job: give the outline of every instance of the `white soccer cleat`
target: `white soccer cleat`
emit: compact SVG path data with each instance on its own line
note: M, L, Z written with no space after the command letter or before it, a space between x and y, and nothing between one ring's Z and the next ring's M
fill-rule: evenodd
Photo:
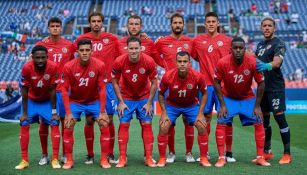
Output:
M60 160L64 165L67 161L67 159L65 155L62 155L60 159Z
M186 154L186 161L187 163L191 163L195 162L195 160L191 152L190 152Z
M228 163L232 163L236 162L236 159L233 157L227 157L226 155L226 162Z
M95 164L94 163L94 157L91 157L87 155L86 159L84 163L87 165Z
M118 158L117 161L114 156L115 155L109 155L108 158L109 163L114 164L118 164L119 162Z
M49 163L49 159L48 155L42 155L40 161L39 160L39 165L47 165Z
M176 156L176 155L170 152L167 156L166 162L169 163L174 163Z

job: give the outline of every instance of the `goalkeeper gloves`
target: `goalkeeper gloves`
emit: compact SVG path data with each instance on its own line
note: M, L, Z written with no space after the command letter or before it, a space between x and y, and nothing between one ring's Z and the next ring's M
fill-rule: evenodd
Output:
M265 63L262 61L258 59L257 60L256 69L258 72L271 71L272 69L272 64L270 63Z

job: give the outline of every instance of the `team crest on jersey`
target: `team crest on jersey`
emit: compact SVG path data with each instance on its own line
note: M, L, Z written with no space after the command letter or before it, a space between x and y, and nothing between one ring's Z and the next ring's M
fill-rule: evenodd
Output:
M169 44L168 47L172 48L174 46L171 44Z
M140 74L144 74L145 73L145 69L144 68L140 68L139 70Z
M96 74L92 71L89 72L89 77L94 77L95 75Z
M124 72L126 73L130 73L130 70L129 69Z
M62 48L62 52L65 53L67 53L67 48L63 47L65 48Z
M231 70L227 73L232 74L235 72L232 70Z
M109 43L109 39L108 38L104 38L102 41L106 44Z
M49 47L48 52L52 52L53 50L54 49L50 48Z
M190 46L186 43L182 45L184 46L183 47L186 49L190 48L188 47Z
M219 47L223 46L223 42L222 41L218 41L217 44Z
M190 89L194 88L193 87L193 85L191 84L187 84L187 88Z
M247 75L251 74L250 73L250 72L247 68L245 71L244 69L244 74Z
M145 51L146 47L145 46L141 46L141 51Z
M271 48L272 46L273 45L268 45L266 48L267 50Z
M49 74L46 74L42 77L46 80L49 80L50 76Z

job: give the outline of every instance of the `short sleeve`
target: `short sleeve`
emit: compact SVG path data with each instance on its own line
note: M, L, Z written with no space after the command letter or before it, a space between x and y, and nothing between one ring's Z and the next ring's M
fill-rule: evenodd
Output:
M121 73L121 69L120 64L117 59L113 65L113 66L112 70L111 75L113 79L120 79Z
M164 74L161 81L159 86L159 90L162 94L168 89L168 85L167 78L168 74Z
M197 83L198 89L199 90L204 93L207 89L207 86L205 82L205 78L204 75L200 74L199 73L198 85Z
M21 74L19 82L21 86L24 86L29 87L30 84L29 79L29 69L26 68L28 67L24 67L21 72Z
M150 65L148 67L148 71L149 79L152 80L157 79L157 71L156 67L157 67L154 61L152 60L151 60L148 65Z
M220 81L222 81L223 77L223 68L222 63L223 62L219 61L215 70L214 78Z

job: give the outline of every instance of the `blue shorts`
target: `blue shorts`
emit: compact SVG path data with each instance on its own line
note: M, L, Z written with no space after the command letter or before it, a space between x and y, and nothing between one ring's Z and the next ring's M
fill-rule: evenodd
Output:
M214 104L215 106L215 110L219 109L219 105L220 106L218 98L214 90L214 86L213 85L209 85L208 87L207 85L207 93L208 95L207 102L204 109L204 114L208 114L212 113Z
M174 125L176 124L176 120L180 115L184 115L188 124L190 125L194 125L195 121L197 117L199 108L199 104L196 104L192 106L186 107L176 107L169 104L166 104L166 110L169 118L173 126Z
M60 116L60 118L65 118L65 114L66 114L64 105L62 97L62 92L56 92L56 103L57 101L56 106L58 116Z
M256 100L257 99L253 98L245 100L237 100L225 97L224 96L224 100L228 111L228 115L217 120L218 123L223 124L232 123L233 119L234 116L239 115L241 122L242 126L247 126L252 125L256 123L262 123L262 121L254 115L253 114L254 107Z
M99 101L97 101L95 102L90 104L86 104L70 103L70 108L74 119L77 119L75 120L80 121L81 119L81 115L83 112L86 116L90 116L93 117L94 120L99 117L100 113L100 105Z
M138 120L144 122L151 122L152 120L152 116L148 115L145 116L146 112L145 108L144 110L143 107L147 102L149 100L146 98L147 99L139 100L124 100L124 103L128 106L129 110L124 110L123 116L119 118L121 123L123 122L128 123L130 122L133 117L133 113L135 112Z
M115 93L112 83L107 83L106 88L106 106L105 104L106 111L108 115L113 115L115 113L117 101L118 101L116 96Z
M35 123L41 123L50 125L51 115L52 117L52 108L51 101L49 100L42 102L37 102L30 99L28 99L28 107L27 111L28 117L28 121L30 124ZM24 111L22 107L21 113L21 115Z

